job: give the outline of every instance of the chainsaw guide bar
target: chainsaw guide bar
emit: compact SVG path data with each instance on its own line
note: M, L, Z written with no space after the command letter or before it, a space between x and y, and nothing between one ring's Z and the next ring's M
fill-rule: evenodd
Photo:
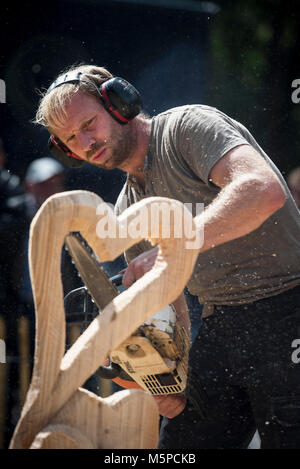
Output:
M134 381L146 391L154 395L179 393L183 392L186 386L188 362L188 357L190 342L185 330L177 319L176 311L170 304L157 313L144 323L125 341L116 349L110 352L110 358L112 363L120 366L122 370L119 376L126 380ZM65 244L74 262L80 276L97 307L100 313L120 292L110 280L90 247L79 233L69 233L65 239Z

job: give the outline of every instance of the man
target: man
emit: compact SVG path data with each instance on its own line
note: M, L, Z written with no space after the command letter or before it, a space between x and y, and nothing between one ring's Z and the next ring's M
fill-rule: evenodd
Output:
M25 306L28 310L28 315L32 317L32 323L34 328L34 317L32 292L30 280L28 258L29 228L31 222L34 216L42 204L52 195L56 193L63 192L65 189L64 175L65 169L63 165L53 158L47 157L42 157L32 161L28 166L26 170L24 181L26 192L26 203L27 227L24 245L23 285L20 289L20 296Z
M190 372L187 399L177 394L158 398L159 412L165 416L161 429L160 448L232 448L247 447L255 430L259 429L263 447L300 447L300 388L299 367L291 360L293 340L300 336L299 302L300 298L300 220L299 213L281 174L245 127L216 109L202 105L185 106L169 110L151 119L138 111L122 122L122 101L130 102L113 86L112 75L101 67L82 66L54 83L41 101L35 121L47 127L56 146L63 149L70 161L88 162L106 169L119 168L128 173L127 181L115 205L118 214L128 205L148 196L164 196L191 203L196 216L196 203L203 202L206 209L194 219L200 230L204 225L204 241L192 276L188 284L189 291L204 305L203 324L190 352ZM149 249L146 243L140 243L127 253L130 262L124 276L124 286L129 286L151 268L157 255L157 248ZM107 93L113 87L120 101L111 93L112 104L107 102ZM200 409L196 412L189 403L196 400ZM188 324L186 316L182 311L182 321Z

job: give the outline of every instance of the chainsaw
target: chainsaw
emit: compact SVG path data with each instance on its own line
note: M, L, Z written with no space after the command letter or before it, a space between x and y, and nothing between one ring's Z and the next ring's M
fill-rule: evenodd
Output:
M101 366L98 371L101 378L112 379L118 384L126 388L139 387L152 395L163 395L183 392L186 386L190 340L184 328L177 319L176 311L172 305L168 305L138 327L136 331L121 344L109 353L110 366ZM117 287L122 284L122 274L109 278L103 269L95 254L80 233L69 233L65 240L65 245L85 286L83 288L74 290L65 296L65 309L71 295L77 294L79 290L89 294L97 309L97 314L101 314L104 308L120 293Z

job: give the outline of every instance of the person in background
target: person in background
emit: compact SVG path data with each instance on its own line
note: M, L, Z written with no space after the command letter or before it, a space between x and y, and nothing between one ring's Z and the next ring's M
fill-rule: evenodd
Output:
M1 259L0 282L0 298L3 311L10 310L11 303L15 302L16 296L19 286L19 272L18 263L14 260L18 258L20 246L20 241L23 232L25 221L25 189L19 177L6 168L7 156L3 141L0 137L0 245Z
M24 183L26 191L26 202L27 230L24 245L24 274L23 283L20 294L22 301L27 308L32 311L31 316L33 320L33 302L28 263L28 252L29 230L30 224L37 211L47 198L56 193L64 191L64 166L53 158L47 157L42 157L31 162L28 167L25 174Z
M62 192L65 190L64 179L64 169L63 165L53 158L49 157L42 157L31 162L27 168L24 181L26 190L28 195L27 203L29 212L32 218L40 206L52 195L56 193Z
M19 403L19 389L18 382L19 378L18 367L19 363L18 358L19 349L17 324L22 310L22 303L19 296L19 292L22 284L22 263L24 234L27 226L26 217L25 190L19 176L11 172L6 166L8 162L8 154L5 148L4 140L0 137L0 255L1 259L0 266L0 314L1 320L5 326L6 363L0 365L5 368L6 381L2 385L3 393L0 398L6 404L2 406L5 410L1 427L4 432L3 439L8 442L16 423L16 416Z
M299 208L300 211L300 167L296 167L291 171L290 172L287 177L287 183L294 199L298 208Z

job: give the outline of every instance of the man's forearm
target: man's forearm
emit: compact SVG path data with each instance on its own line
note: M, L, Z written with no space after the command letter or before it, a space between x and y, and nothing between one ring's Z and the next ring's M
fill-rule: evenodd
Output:
M257 228L276 211L284 205L285 201L285 194L273 186L270 188L256 177L251 178L244 176L235 180L222 189L219 195L206 209L202 214L195 217L196 226L204 228L204 243L200 250L202 252L221 244L246 235Z

